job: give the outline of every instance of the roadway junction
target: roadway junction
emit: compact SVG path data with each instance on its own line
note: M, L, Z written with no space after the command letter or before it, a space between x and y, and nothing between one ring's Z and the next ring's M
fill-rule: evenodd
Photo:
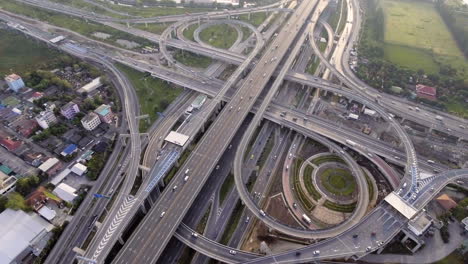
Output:
M344 64L336 68L318 49L314 34L317 24L328 5L328 1L298 1L296 8L283 8L291 1L285 1L264 7L178 16L118 19L87 13L71 7L41 0L14 0L37 7L99 22L151 40L159 44L161 52L172 67L168 68L145 61L119 56L102 49L88 49L85 44L65 41L53 46L80 58L100 64L112 76L124 99L125 121L122 130L128 142L121 167L113 175L125 175L115 203L85 253L74 249L91 262L102 263L134 215L143 207L147 214L114 259L112 263L154 263L161 255L173 236L204 255L229 263L299 263L308 261L352 257L357 259L383 246L404 227L409 219L393 201L383 202L365 216L369 199L365 179L351 156L325 136L366 156L380 168L395 188L409 185L404 192L391 194L417 214L446 184L468 176L468 170L448 170L442 166L418 160L411 139L388 111L401 112L383 100L377 100L370 87L364 87L346 68L346 50L353 46L359 27L359 7L357 1L348 0L348 18L352 21L342 38L348 37L336 47L334 59ZM242 175L244 156L256 130L264 119L269 120L328 146L348 163L358 184L358 203L351 217L341 224L331 228L318 230L299 229L286 226L263 212L246 188ZM238 195L252 215L271 228L294 237L323 240L300 249L262 257L224 245L200 235L193 239L194 231L182 222L197 197L202 195L209 176L217 170L223 153L231 150L231 143L241 126L244 130L234 157L233 168ZM110 61L116 61L193 90L210 96L207 104L195 118L200 122L185 123L180 127L188 135L194 136L201 130L203 135L192 152L163 192L154 195L153 189L185 150L186 145L168 150L161 139L161 135L166 135L183 113L189 99L196 95L192 92L187 92L167 110L169 118L159 121L152 132L156 136L141 140L135 120L139 110L132 86L121 72ZM376 111L395 131L404 147L403 153L385 144L329 123L304 111L292 109L276 98L279 90L287 82L317 88L352 99ZM228 51L181 39L171 38L179 33L178 29L191 23L200 23L204 17L209 17L211 24L223 23L248 27L253 34L249 38L254 40L255 47L247 56L240 54L246 44L239 41ZM220 60L213 73L229 64L239 65L226 82L175 62L167 47L183 49ZM346 86L341 86L319 78L290 70L307 43L324 66ZM260 33L266 26L256 28L247 23L235 20L213 20L255 12L282 12L284 18L272 26L268 34ZM143 23L176 21L159 36L123 27L117 23ZM0 19L25 25L24 33L46 42L53 36L16 16L2 12ZM69 263L74 254L70 246L80 246L79 238L75 242L68 239L67 244L56 248L48 259L47 263ZM369 152L405 166L405 176L401 179L388 169L388 165L374 158ZM142 187L135 193L130 193L139 170L144 170ZM443 171L422 182L419 174L421 169ZM242 125L251 111L254 115L248 126ZM466 140L467 134L456 128L456 135ZM148 143L142 166L140 160L142 149ZM158 159L147 150L159 149ZM359 235L361 242L357 246L353 235ZM84 207L89 207L98 212L99 208L84 203ZM213 123L205 128L204 122L211 119ZM149 200L151 206L147 210L145 205ZM67 227L70 237L75 236ZM111 192L115 187L107 186Z

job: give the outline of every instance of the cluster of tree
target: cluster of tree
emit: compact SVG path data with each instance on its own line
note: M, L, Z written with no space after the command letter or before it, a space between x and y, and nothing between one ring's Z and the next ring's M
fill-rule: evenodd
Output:
M48 240L46 245L38 257L34 259L34 264L37 264L44 263L48 255L58 240L63 231L67 226L70 223L67 221L65 221L62 226L54 227L52 230L52 237Z
M64 134L68 129L67 125L62 123L57 123L59 124L55 124L46 129L45 129L40 133L31 137L35 141L40 141L44 140L48 138L52 135L56 136L60 136Z
M94 96L93 98L89 98L85 99L82 105L81 106L82 109L86 111L90 111L95 109L101 105L103 104L103 99L99 96Z
M444 243L449 243L450 237L450 232L449 232L447 223L446 223L441 227L440 232L440 234L442 239Z
M97 153L93 155L92 159L87 162L87 166L88 170L86 174L87 178L94 181L98 178L99 174L103 167L105 163L106 156L106 152L102 153Z
M62 90L72 90L72 85L66 80L61 79L57 76L49 71L37 70L26 74L25 73L24 77L26 81L26 85L37 90L42 91L53 85L57 87Z
M40 183L40 179L38 176L32 175L34 176L24 177L19 179L16 183L16 191L22 195L25 196L29 195L32 191L38 187Z
M468 16L465 14L468 12L468 8L462 8L462 10L459 10L460 8L448 5L447 5L445 0L437 0L436 7L444 21L452 32L460 48L467 58L468 56Z

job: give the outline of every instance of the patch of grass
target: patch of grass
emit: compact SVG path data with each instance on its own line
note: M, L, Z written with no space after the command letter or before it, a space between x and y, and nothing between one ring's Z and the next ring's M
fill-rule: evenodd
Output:
M338 168L328 168L321 173L320 178L321 182L326 190L336 195L348 196L352 194L352 193L356 191L356 183L354 178L349 170Z
M219 201L220 205L222 205L227 195L230 191L232 188L234 184L234 175L230 172L223 183L219 191L220 195Z
M427 50L432 50L435 54L454 56L463 56L449 30L436 10L432 3L420 1L403 1L385 0L381 2L385 16L385 26L384 41L387 43L411 47L416 47Z
M20 194L17 192L13 192L8 195L8 200L5 206L7 208L14 209L12 210L17 210L30 211L31 209L26 203L24 197Z
M242 41L245 41L252 33L252 32L249 28L245 27L241 27L241 29L243 33Z
M234 44L238 37L237 30L231 26L226 24L220 24L218 25L214 25L209 27L205 29L200 32L200 39L204 42L218 48L224 49L228 49Z
M327 200L323 205L327 208L332 210L345 213L349 213L353 212L356 206L356 203L349 204L345 205L338 204Z
M259 168L260 171L263 167L273 148L274 144L274 136L270 136L268 139L267 143L266 143L264 148L258 160L257 164Z
M146 24L132 24L131 26L142 30L157 34L162 34L164 30L170 26L172 24L168 23L150 23Z
M212 59L208 57L203 56L192 53L191 52L178 50L174 54L174 56L175 60L187 66L191 67L202 68L206 68L212 63Z
M317 69L320 64L320 61L318 57L314 56L312 56L308 64L306 69L306 73L308 73L312 75L315 74L315 73Z
M266 20L267 16L267 14L263 12L259 13L255 13L251 14L250 21L247 14L239 16L239 20L246 22L258 27L260 25Z
M300 184L299 177L300 177L299 173L301 164L303 163L303 159L296 158L294 162L294 166L291 168L294 177L293 180L295 190L294 194L295 193L300 202L304 207L309 212L313 210L315 206L313 202L311 201L310 200L304 192Z
M455 251L441 260L434 263L435 264L461 264L466 263L463 257L458 251Z
M118 44L114 41L121 39L135 42L144 46L152 46L151 42L147 40L115 29L107 26L88 21L89 22L76 18L37 8L32 8L28 5L25 5L14 1L0 0L0 8L16 14L25 16L40 20L55 26L62 27L96 40L125 48L125 47ZM110 37L106 39L101 39L92 35L97 32L105 33L110 35Z
M21 75L23 73L30 72L37 69L48 69L52 66L58 64L60 61L60 57L67 57L67 55L63 55L53 49L48 48L45 44L36 42L29 39L19 33L7 30L0 29L0 76L4 76L12 72L15 72Z
M183 31L183 34L188 40L195 41L194 36L194 31L198 28L198 24L193 24L189 26Z
M438 73L440 69L440 65L451 65L453 68L458 69L458 73L468 79L468 64L456 42L447 26L433 4L429 2L417 1L404 1L384 0L380 2L384 12L384 54L385 59L391 62L415 71L422 69L427 73Z
M373 199L372 198L374 194L374 187L371 180L369 176L366 172L366 171L363 170L363 172L365 176L368 188L369 195L369 199Z
M232 214L229 220L227 229L224 232L220 241L221 244L227 245L231 239L232 235L237 228L238 225L241 217L242 216L243 206L240 200L239 200L236 205Z
M311 196L316 200L318 201L322 196L321 195L316 189L313 184L312 177L313 169L314 169L311 165L307 165L304 170L304 182L306 189Z
M449 98L448 102L445 102L444 104L448 113L457 114L464 118L468 118L468 108L467 108L465 103L461 101L459 101L454 98Z
M204 215L198 224L196 230L197 233L202 234L203 234L206 227L207 221L211 211L212 206L210 203L210 205L207 209Z
M342 4L342 14L340 22L336 29L336 34L341 35L342 32L346 24L347 20L347 1L343 1Z
M325 155L327 156L323 156L313 159L314 160L310 161L316 165L319 165L323 163L330 162L337 162L345 164L345 162L339 157L335 155Z
M183 90L182 88L173 86L159 79L155 79L122 64L117 64L117 66L128 78L132 83L136 91L139 101L141 114L149 114L149 123L143 120L140 124L140 132L146 131L150 125L152 123L158 119L158 112L163 112L173 100L177 98Z
M433 55L426 51L422 49L413 48L411 47L394 44L385 43L383 47L384 49L384 58L389 61L398 65L401 65L410 69L415 70L423 69L426 73L437 73L439 70L439 66L434 59Z

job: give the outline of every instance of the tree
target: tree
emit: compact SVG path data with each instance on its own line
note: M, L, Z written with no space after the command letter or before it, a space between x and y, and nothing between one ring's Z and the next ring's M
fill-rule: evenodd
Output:
M0 199L0 213L4 211L7 207L6 207L8 200L8 198L4 196L1 196Z
M19 210L28 211L30 210L29 206L25 203L24 197L20 194L16 192L12 192L14 193L10 193L8 197L8 202L6 203L6 207L15 210Z

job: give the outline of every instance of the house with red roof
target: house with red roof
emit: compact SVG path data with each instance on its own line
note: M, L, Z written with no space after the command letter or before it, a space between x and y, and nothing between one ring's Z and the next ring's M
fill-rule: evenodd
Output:
M16 141L10 138L0 138L0 145L7 149L9 151L14 151L19 148L22 144L22 142L20 141Z
M428 86L420 84L417 84L416 87L416 93L418 97L427 99L432 101L436 101L437 100L436 96L437 90L435 87Z

